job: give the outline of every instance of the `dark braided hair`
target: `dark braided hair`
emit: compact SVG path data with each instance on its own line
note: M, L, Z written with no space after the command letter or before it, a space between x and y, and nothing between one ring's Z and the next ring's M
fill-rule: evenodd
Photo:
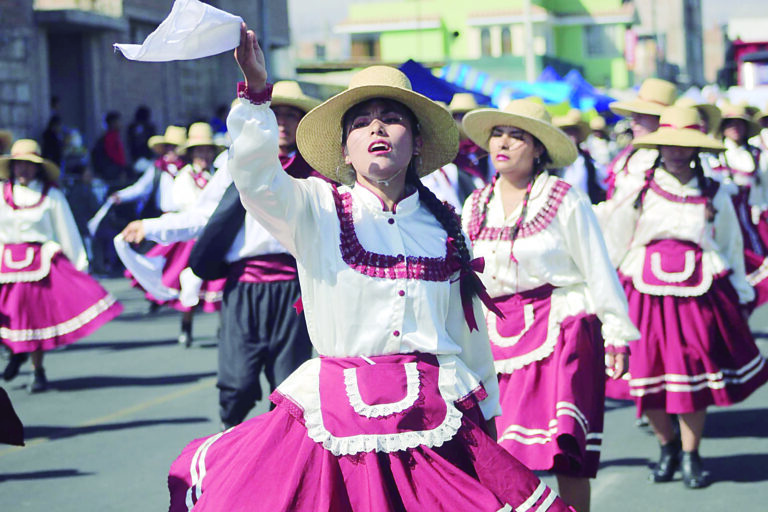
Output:
M647 172L645 178L644 184L633 204L635 209L641 209L643 202L645 196L650 187L654 177L655 171L661 164L661 153L660 151L651 168Z
M713 205L713 201L717 188L714 182L711 178L705 176L700 157L697 151L692 160L692 167L700 190L702 194L706 199L705 212L707 222L713 222L717 211Z

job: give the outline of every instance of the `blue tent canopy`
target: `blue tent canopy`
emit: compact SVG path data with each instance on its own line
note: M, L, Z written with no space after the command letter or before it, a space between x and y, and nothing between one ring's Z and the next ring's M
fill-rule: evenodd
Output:
M430 70L419 63L409 59L398 68L410 79L413 90L428 97L433 100L448 103L452 100L454 94L458 92L467 93L472 93L475 97L476 101L481 105L489 105L491 102L491 98L479 92L465 88L442 79L434 75Z

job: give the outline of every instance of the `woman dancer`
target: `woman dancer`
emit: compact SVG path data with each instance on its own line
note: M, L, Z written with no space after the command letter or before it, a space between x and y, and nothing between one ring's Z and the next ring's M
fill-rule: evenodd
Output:
M498 174L492 183L472 195L465 205L463 219L465 231L473 242L475 254L485 259L486 269L482 276L488 292L506 317L502 319L490 313L486 316L496 371L499 375L502 415L495 420L500 444L533 470L552 470L556 474L562 498L580 512L589 510L590 494L589 478L596 477L603 426L605 357L606 352L616 379L627 370L628 342L640 336L627 315L627 303L609 258L588 196L546 170L569 166L578 153L570 137L554 126L542 104L529 100L515 100L502 110L481 108L464 117L464 129L473 141L488 151Z
M458 132L447 110L413 91L405 75L393 68L376 66L357 73L348 89L309 112L298 127L298 148L315 170L347 186L337 187L318 179L294 180L280 170L274 117L268 107L269 95L263 58L254 34L243 27L237 58L246 80L238 92L243 99L230 112L227 125L234 138L228 165L247 210L261 222L296 256L310 336L321 357L305 363L272 394L275 410L215 436L192 442L170 469L171 510L335 510L527 510L566 510L564 503L521 464L503 450L483 430L498 411L497 385L483 328L472 332L468 326L480 312L472 297L479 290L457 219L417 179L451 160L458 149Z
M635 141L635 147L659 149L659 157L638 188L625 190L604 204L600 214L606 240L618 256L620 277L629 301L630 316L639 327L642 336L630 355L630 393L636 403L638 415L646 415L661 445L661 456L649 479L655 482L671 481L678 466L682 469L683 483L690 488L701 488L708 484L698 450L702 436L707 406L727 406L743 400L768 379L768 367L756 346L746 321L745 307L755 295L745 278L742 240L736 215L728 193L714 181L704 176L698 151L720 152L723 145L700 131L700 116L694 108L672 107L662 112L660 129ZM673 430L670 414L679 415L680 437Z
M21 364L31 355L34 372L28 387L30 393L44 391L48 383L43 364L44 352L73 342L88 335L121 313L123 307L92 278L84 272L88 265L85 249L70 209L63 194L56 186L60 170L54 163L40 157L39 143L30 139L21 139L12 146L10 156L0 157L0 177L3 193L0 205L0 339L13 353L3 375L5 380L11 380L17 375Z

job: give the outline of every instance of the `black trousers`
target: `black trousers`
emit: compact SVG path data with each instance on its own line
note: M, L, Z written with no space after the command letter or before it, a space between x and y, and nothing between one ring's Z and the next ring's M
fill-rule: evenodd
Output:
M224 292L221 313L221 336L218 346L218 379L220 414L222 422L229 425L239 424L262 396L259 373L263 370L272 390L305 361L311 357L312 350L303 313L297 315L293 305L301 297L298 280L264 283L228 282Z

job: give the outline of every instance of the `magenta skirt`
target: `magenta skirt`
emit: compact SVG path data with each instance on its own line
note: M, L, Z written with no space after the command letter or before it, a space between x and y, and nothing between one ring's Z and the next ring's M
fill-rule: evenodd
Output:
M169 473L170 511L249 511L335 511L488 511L511 510L551 512L572 510L529 470L497 444L481 427L483 420L477 403L464 407L462 425L454 437L438 447L418 447L396 452L369 452L337 456L309 437L298 408L276 391L271 397L277 406L274 410L245 422L227 431L191 442L173 463Z
M756 345L748 325L739 308L738 297L727 276L715 278L709 291L704 295L692 297L658 296L643 294L634 288L631 278L620 276L629 304L629 315L640 331L642 338L633 344L630 360L629 392L636 403L638 417L646 410L664 410L671 414L684 414L702 410L711 405L726 406L742 401L768 380L768 366Z
M496 421L500 445L532 470L548 470L577 477L595 478L598 468L603 429L605 388L604 371L604 348L600 321L596 316L586 314L567 318L562 322L559 337L552 353L544 359L536 361L510 373L499 374L500 400L503 413Z
M157 245L148 251L146 257L161 256L166 259L161 280L163 285L174 290L181 291L180 276L183 270L189 266L188 262L195 240L177 242L166 245ZM200 303L194 308L183 305L178 299L167 301L159 301L147 293L148 299L159 304L171 307L178 311L187 312L198 308L205 312L215 312L220 310L223 291L226 283L226 278L222 278L211 281L203 281L200 291ZM135 281L131 276L132 281Z
M40 349L46 351L71 343L92 333L122 312L122 305L94 279L86 273L77 270L63 254L59 253L53 256L49 275L36 282L0 283L0 340L15 353L30 352Z

